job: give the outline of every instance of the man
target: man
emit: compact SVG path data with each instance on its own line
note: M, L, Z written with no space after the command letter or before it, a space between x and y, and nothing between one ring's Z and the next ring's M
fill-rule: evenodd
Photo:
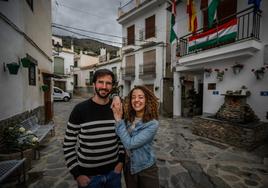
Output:
M95 92L93 97L75 106L70 116L65 135L63 147L66 163L67 161L67 166L77 182L79 187L96 188L121 188L121 172L125 155L124 152L123 146L120 141L115 132L114 119L111 107L111 102L109 98L115 79L114 75L109 69L101 69L96 71L93 77L93 84Z

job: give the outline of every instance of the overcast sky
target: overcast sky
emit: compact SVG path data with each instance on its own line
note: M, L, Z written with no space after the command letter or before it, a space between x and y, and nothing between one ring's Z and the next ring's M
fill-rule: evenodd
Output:
M85 35L86 36L79 36L73 33L69 32L53 27L53 34L57 34L73 36L81 38L86 38L88 37L101 39L106 40L101 42L111 43L107 41L111 41L118 42L111 45L121 46L119 43L122 43L122 39L118 37L123 37L122 36L122 29L120 24L116 22L118 12L117 11L120 5L120 1L123 4L127 2L127 0L52 0L52 23L58 24L69 27L68 30ZM104 35L95 34L93 33L76 30L71 28L72 27L77 29L84 30L99 33L103 33ZM105 36L105 34L119 36L117 37Z

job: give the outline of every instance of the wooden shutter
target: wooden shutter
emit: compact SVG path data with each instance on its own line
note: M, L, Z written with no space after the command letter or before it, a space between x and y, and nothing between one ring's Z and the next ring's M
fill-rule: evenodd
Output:
M236 17L237 7L237 0L223 0L222 2L221 0L217 10L217 16L219 23L220 24L221 24L225 23L231 19Z
M152 38L150 37L155 37L155 15L152 16L147 18L146 17L145 24L145 39Z
M144 73L148 72L153 73L155 72L156 60L156 50L152 50L150 51L144 52L143 57L143 62L144 60L143 67L143 71Z
M131 56L126 56L126 69L125 74L132 74L134 73L135 75L135 56L133 55L129 55Z
M135 44L135 25L133 25L127 28L127 43L128 45Z
M237 0L221 0L218 7L217 12L217 16L219 23L219 25L224 23L228 21L232 18L236 17L237 7ZM208 10L207 12L208 4L208 0L201 0L200 9L202 10L203 14L203 25L204 31L208 30ZM227 18L228 17L230 18Z

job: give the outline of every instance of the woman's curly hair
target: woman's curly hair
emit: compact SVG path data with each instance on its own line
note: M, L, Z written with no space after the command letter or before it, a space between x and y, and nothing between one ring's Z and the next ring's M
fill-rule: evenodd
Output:
M159 116L158 107L159 106L158 99L151 90L144 86L138 85L133 88L125 99L124 102L124 118L128 121L132 123L134 121L136 114L136 113L131 104L132 94L134 90L138 89L142 90L145 96L145 107L144 114L142 118L142 120L144 123L153 120L151 119L155 119L157 120Z

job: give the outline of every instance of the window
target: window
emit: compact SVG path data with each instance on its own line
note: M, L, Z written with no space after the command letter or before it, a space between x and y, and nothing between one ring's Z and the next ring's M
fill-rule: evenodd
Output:
M117 68L116 67L112 67L112 72L113 72L115 76L115 80L117 80Z
M145 39L152 38L150 37L155 37L155 15L152 16L145 19Z
M74 67L78 67L78 62L76 61L74 61Z
M36 65L32 63L30 63L30 65L28 69L29 69L28 74L29 72L29 85L36 85Z
M224 23L235 17L236 15L235 16L237 9L237 0L221 0L217 9L217 18L220 24ZM208 30L208 10L207 12L208 1L206 0L201 0L201 5L200 9L203 11L203 24L204 30ZM228 19L225 18L229 17L228 18ZM232 15L234 16L231 16Z
M143 57L143 73L155 73L156 57L156 50L154 50L156 49L144 52Z
M135 55L128 55L130 56L126 56L126 69L125 74L135 75Z
M36 85L36 65L38 64L36 60L31 56L28 54L26 54L27 60L28 58L30 62L31 62L29 67L28 68L28 73L29 85Z
M127 45L135 44L135 25L133 25L127 28Z
M54 88L54 93L60 93L61 95L62 91L56 88Z
M26 0L27 3L33 12L33 0Z
M93 79L94 71L90 71L89 74L89 84L92 85L93 83Z

